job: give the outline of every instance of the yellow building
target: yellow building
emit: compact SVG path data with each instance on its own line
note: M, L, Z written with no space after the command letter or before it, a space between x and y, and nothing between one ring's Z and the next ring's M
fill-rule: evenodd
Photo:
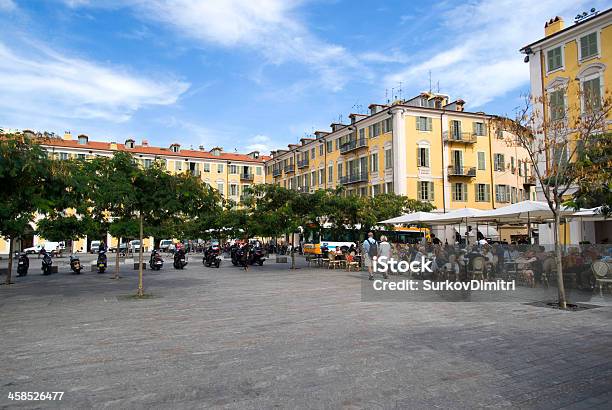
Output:
M47 151L52 158L60 159L77 158L85 159L97 156L112 156L114 152L121 151L130 152L145 167L149 166L155 161L164 161L168 170L173 173L182 172L190 172L199 177L206 183L219 191L225 197L238 202L245 188L251 185L265 183L264 162L267 158L256 151L247 154L227 153L217 147L207 151L201 145L198 149L184 148L178 143L172 144L168 147L151 147L145 139L138 145L134 139L127 139L124 143L92 141L85 135L80 135L75 139L70 133L66 133L62 138L49 138L41 139L41 144ZM31 234L24 242L25 246L33 246L44 243L45 239ZM88 251L90 240L84 239L75 242L72 249ZM6 240L0 237L0 254L8 253L9 246ZM144 240L144 248L149 248L152 238ZM108 237L107 244L116 245L116 239ZM29 131L23 132L34 134Z
M564 27L564 20L560 17L552 18L544 24L544 37L520 49L529 65L531 90L535 113L542 113L538 120L541 125L544 121L551 123L569 118L575 118L600 106L606 93L612 92L610 67L612 63L612 8L601 12L591 10L578 16L570 27ZM564 242L577 244L581 241L597 243L604 239L612 237L612 222L592 222L584 223L577 220L563 227L560 236ZM540 243L552 243L552 231L543 224L540 228ZM541 189L536 187L538 200L544 199ZM543 127L544 133L551 127ZM539 167L544 167L546 163L541 163ZM611 118L607 118L609 127Z
M441 94L423 93L413 98L386 105L374 104L369 106L369 114L350 114L351 124L331 124L331 132L316 131L315 138L303 138L299 144L290 144L287 149L273 151L271 158L266 161L266 181L289 188L306 191L344 186L347 193L365 196L391 192L430 202L439 210L446 211L466 207L490 209L529 198L534 181L531 176L526 153L522 148L508 144L509 135L496 129L494 116L478 112L464 112L464 102L460 100L449 102L448 96Z

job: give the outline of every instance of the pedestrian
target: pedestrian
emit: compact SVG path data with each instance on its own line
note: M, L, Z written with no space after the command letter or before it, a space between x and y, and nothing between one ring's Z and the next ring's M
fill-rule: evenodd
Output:
M381 235L381 242L379 243L378 250L378 258L383 257L385 257L387 262L392 256L392 249L387 237L383 235L382 237ZM388 274L385 272L383 272L383 276L386 280L388 278Z
M429 236L431 237L431 241L433 245L440 245L441 243L440 239L438 239L433 233Z
M368 270L369 279L373 281L373 268L372 266L373 258L378 256L378 245L374 237L373 231L368 233L368 238L364 241L362 245L363 249L363 257L364 263Z

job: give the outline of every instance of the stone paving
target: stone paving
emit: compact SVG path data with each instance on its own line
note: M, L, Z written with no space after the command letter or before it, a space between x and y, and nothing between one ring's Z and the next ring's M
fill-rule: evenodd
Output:
M136 273L124 267L119 282L91 272L76 277L64 270L48 277L39 276L38 263L33 263L30 274L9 288L0 287L0 408L315 408L379 409L568 408L612 408L612 303L603 299L598 308L577 312L565 312L523 304L538 298L537 290L524 289L512 300L501 303L403 302L361 302L361 289L365 274L310 268L289 271L287 264L268 263L245 272L226 264L219 269L204 268L197 258L183 271L175 271L168 262L161 272L145 272L146 291L155 297L141 301L129 298L136 288ZM61 402L15 402L7 399L10 391L65 391Z

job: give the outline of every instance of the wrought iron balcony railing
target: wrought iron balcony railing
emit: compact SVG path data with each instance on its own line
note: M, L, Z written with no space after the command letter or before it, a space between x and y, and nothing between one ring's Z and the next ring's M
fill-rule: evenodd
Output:
M362 182L367 182L368 180L368 173L366 172L358 172L360 173L356 173L341 177L340 179L340 183L344 185Z
M448 168L448 175L450 176L467 177L475 177L476 175L476 167L467 167L452 165L451 164Z
M359 139L352 140L340 146L340 150L341 154L347 153L354 150L367 146L367 142L366 138L357 138Z

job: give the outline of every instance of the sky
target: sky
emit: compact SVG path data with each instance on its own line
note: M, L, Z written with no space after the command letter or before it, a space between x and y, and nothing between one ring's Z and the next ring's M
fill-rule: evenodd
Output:
M268 151L281 148L319 130L328 130L331 122L347 122L349 113L365 113L370 103L384 103L392 97L407 98L430 89L441 92L466 101L466 110L511 116L529 90L528 67L518 49L542 37L545 21L559 14L567 26L573 24L573 16L592 7L605 10L606 1L558 0L389 1L281 0L0 0L0 128L19 129L90 135L90 139L121 142L130 137L163 147L178 141L183 147L220 146L230 152Z

